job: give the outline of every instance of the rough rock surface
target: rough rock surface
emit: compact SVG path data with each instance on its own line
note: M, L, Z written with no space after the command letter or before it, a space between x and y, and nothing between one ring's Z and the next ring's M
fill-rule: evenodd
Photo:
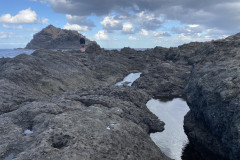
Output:
M192 43L173 48L167 49L169 48L157 47L143 51L137 51L131 48L127 47L123 48L120 52L116 50L108 51L101 48L95 43L91 43L87 48L86 53L96 56L95 53L108 55L108 57L112 56L111 59L114 62L121 63L120 70L125 67L126 71L130 73L129 65L131 68L133 64L136 68L135 72L141 72L143 73L140 79L136 82L135 86L143 89L148 93L155 97L166 96L178 96L184 94L184 88L188 79L191 67L188 64L188 59L203 43L192 42ZM35 35L33 39L26 47L27 48L36 49L40 48L53 49L65 49L69 48L74 49L79 49L79 39L82 35L75 31L63 30L50 25ZM107 61L106 68L110 66L108 66L109 61ZM116 72L115 67L111 70ZM90 57L96 59L98 58L92 57ZM91 62L89 65L92 66ZM89 43L89 40L86 41Z
M190 42L192 43L182 45L177 47L171 48L166 52L165 57L166 60L169 60L173 62L178 63L186 64L186 62L188 63L190 58L191 58L198 49L202 47L205 43L199 42Z
M140 78L133 83L133 85L144 90L151 95L157 98L185 97L184 93L184 89L189 79L190 73L192 67L189 62L189 60L195 52L199 48L204 44L202 43L193 42L191 43L182 45L182 46L166 49L168 48L157 47L145 51L147 56L145 56L146 62L146 66L142 73Z
M190 107L190 111L185 118L185 130L192 144L200 144L215 153L233 160L239 159L240 143L239 137L240 127L239 103L240 99L239 92L239 84L240 34L227 38L227 39L203 43L192 43L173 48L167 48L157 47L140 52L130 48L124 48L120 50L105 50L95 43L91 43L86 50L86 54L80 53L78 40L76 50L66 51L36 50L32 55L23 54L13 58L0 58L0 159L12 155L17 159L57 159L109 159L167 159L151 140L148 133L159 131L163 130L164 123L160 121L146 109L145 103L151 96L158 97L185 97L184 88L187 84L186 90L187 100ZM40 34L39 39L34 38L32 44L37 46L39 41L43 46L37 48L47 48L56 49L60 46L65 49L73 41L66 38L69 31L55 29L50 25L47 30ZM136 72L142 72L141 77L133 83L133 87L113 87L116 83L120 81L127 75ZM32 134L24 134L26 129L33 130ZM66 46L59 44L60 41L66 42Z
M185 130L188 136L193 143L200 143L213 152L218 154L225 158L229 158L232 160L240 160L240 83L240 34L232 36L225 39L210 42L201 47L189 61L194 65L190 78L190 80L186 88L187 101L191 111L186 115L184 123Z
M124 53L123 51L107 51L101 48L97 44L93 44L86 50L86 54L82 54L79 50L66 52L46 50L37 50L31 55L22 54L14 58L4 58L0 59L0 99L0 160L13 155L15 159L113 159L168 159L152 141L149 136L149 133L155 132L163 130L164 124L146 108L145 104L150 97L143 91L133 87L114 87L115 83L121 80L129 73L142 71L146 66L143 52ZM23 133L27 130L33 130L32 134Z
M0 115L0 129L1 133L0 152L0 158L2 159L10 154L14 154L14 160L26 160L34 159L38 160L47 159L51 160L54 159L65 160L70 159L74 160L83 159L95 160L102 159L137 159L148 159L153 160L164 159L168 159L151 140L148 134L151 131L163 131L163 122L160 122L157 117L148 110L145 105L148 99L148 95L141 91L127 87L128 88L121 87L93 88L86 87L77 89L72 92L65 93L59 96L55 96L49 99L41 100L25 103L15 111ZM31 134L27 134L23 132L28 129L34 132Z
M80 43L79 41L81 37L84 37L86 41L86 45L91 44L89 43L94 43L85 37L81 34L80 34L76 31L69 30L57 28L52 25L50 25L48 26L39 32L34 35L32 40L29 42L25 48L28 49L79 49L80 47Z
M190 74L190 71L191 67L187 65L176 64L170 61L163 61L159 60L158 64L153 63L147 70L142 73L140 78L136 80L132 85L142 89L143 89L148 93L156 98L163 98L180 97L184 97L183 92L184 94L184 89L187 83L188 78Z
M22 54L12 59L1 59L0 71L0 75L1 101L0 113L4 113L16 109L22 102L40 98L49 96L73 89L80 86L101 86L112 85L121 79L130 72L134 72L135 70L139 69L138 65L134 65L133 60L129 60L127 57L123 56L117 52L106 52L101 54L97 51L92 53L84 54L80 53L80 51L74 51L64 52L45 50L37 50L31 55Z

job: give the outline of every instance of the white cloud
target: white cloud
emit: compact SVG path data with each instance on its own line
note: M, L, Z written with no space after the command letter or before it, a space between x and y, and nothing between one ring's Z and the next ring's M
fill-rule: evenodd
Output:
M152 33L153 37L157 37L161 38L166 37L170 37L171 35L169 33L165 32L154 32Z
M160 27L161 27L161 26L164 21L162 17L162 15L156 15L150 12L143 11L139 13L137 13L135 17L133 17L134 19L132 20L136 22L135 23L139 25L143 28L145 28L149 30L154 30Z
M43 18L42 20L42 24L49 24L49 20L47 18Z
M223 30L215 29L217 28L213 28L211 29L205 29L204 31L206 32L206 36L209 36L209 38L216 39L220 39L225 38L231 35L226 35L224 31Z
M139 39L133 36L129 36L128 39L132 41L134 41L139 40Z
M183 27L174 27L172 30L173 32L178 34L178 40L183 41L181 42L187 43L193 41L208 41L213 39L217 39L226 38L227 36L225 33L225 31L215 28L213 28L209 29L201 25L199 25L193 24L195 25L190 25Z
M100 22L103 26L105 29L111 30L115 29L113 30L118 30L122 29L122 24L121 20L114 19L114 17L112 16L108 16L104 18L103 21Z
M171 0L127 0L122 0L118 1L112 0L68 0L33 0L36 1L44 1L48 2L55 12L60 13L69 14L77 16L90 16L95 15L99 17L113 14L119 17L130 17L125 19L125 21L130 21L136 27L143 28L149 31L150 30L155 31L161 27L161 24L170 20L178 21L182 24L192 25L193 24L198 24L206 27L207 28L215 28L223 30L227 33L234 33L239 32L240 26L240 4L239 0ZM75 25L80 23L76 23L68 22ZM134 29L137 30L138 28Z
M5 39L9 38L14 34L11 32L0 32L0 39Z
M98 31L98 33L93 37L97 40L108 40L109 38L106 32L107 31L102 30Z
M90 29L86 26L81 26L76 24L72 24L66 23L68 24L64 25L63 29L71 30L82 31L87 31Z
M149 34L147 30L143 29L142 28L140 32L139 32L141 35L148 36Z
M79 16L68 14L66 16L68 23L73 24L77 24L81 26L87 26L90 30L92 27L96 27L95 26L94 22L90 19L86 19L88 18L85 16Z
M126 34L130 34L134 33L134 29L132 24L128 22L123 24L122 32Z
M199 27L199 25L197 24L191 24L189 25L188 26L188 27L193 28Z
M23 29L23 26L22 25L16 26L9 26L5 24L2 24L2 27L8 29Z
M174 27L172 28L172 32L176 33L180 36L183 37L183 35L187 37L198 37L200 35L206 35L207 28L204 27L204 26L196 24L190 24L192 25L188 25L183 27Z
M8 38L8 34L4 32L0 32L0 39L3 39Z
M0 16L0 23L6 23L23 24L29 24L38 23L38 20L36 12L31 10L29 7L28 9L20 11L17 15L13 16L10 14L5 14Z
M40 29L36 27L35 27L31 30L34 32L38 32Z
M47 2L52 9L57 13L67 14L67 22L70 24L77 24L80 26L87 26L90 28L94 26L93 19L97 18L101 18L101 24L104 31L96 35L100 39L101 35L107 35L107 33L112 36L112 32L110 31L119 30L117 32L126 33L124 34L138 33L141 35L148 35L141 31L142 27L151 35L153 40L159 40L163 41L168 40L165 44L170 44L171 42L177 42L176 44L182 43L182 40L194 40L192 41L221 37L239 32L240 28L240 4L239 0L199 0L168 0L123 0L118 1L100 0L32 0L35 1ZM131 22L131 25L122 25L126 22ZM171 30L171 26L176 29ZM159 32L160 30L164 31L166 28L165 32ZM2 18L0 14L0 19Z
M197 41L208 41L214 39L210 36L208 36L204 34L198 33L194 35L187 35L183 33L182 33L178 35L179 40L180 40L187 43Z

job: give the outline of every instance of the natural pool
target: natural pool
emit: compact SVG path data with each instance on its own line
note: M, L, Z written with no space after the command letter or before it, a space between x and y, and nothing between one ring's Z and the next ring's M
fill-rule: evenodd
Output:
M156 99L152 99L148 101L146 105L147 105L148 109L152 112L161 120L165 122L165 130L162 132L152 133L150 136L157 146L168 156L176 160L181 160L182 152L183 149L188 142L188 139L184 131L183 127L183 123L184 117L189 110L189 108L187 104L183 99L179 98L176 98L170 101L161 101Z

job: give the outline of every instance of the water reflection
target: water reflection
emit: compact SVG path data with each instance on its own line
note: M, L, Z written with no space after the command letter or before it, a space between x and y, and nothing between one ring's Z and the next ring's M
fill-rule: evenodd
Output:
M126 76L123 80L123 81L117 83L116 86L121 86L126 83L127 83L128 86L132 86L132 83L140 77L141 73L130 73L130 74Z
M149 100L146 105L147 105L148 109L161 119L161 120L165 122L165 129L163 132L159 132L151 134L150 136L152 139L161 150L168 156L176 160L181 160L182 150L187 143L188 143L188 139L184 131L183 127L183 123L184 117L189 110L189 108L187 104L183 99L179 98L176 98L170 101L162 101L154 99Z

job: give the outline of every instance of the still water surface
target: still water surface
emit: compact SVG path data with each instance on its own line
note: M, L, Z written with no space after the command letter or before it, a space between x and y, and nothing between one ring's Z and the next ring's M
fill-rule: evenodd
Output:
M176 160L181 160L182 151L185 146L188 142L188 139L184 131L183 127L183 123L184 117L189 110L189 108L187 104L183 99L179 98L175 98L175 99L166 102L154 99L149 100L146 105L147 105L148 109L152 112L161 120L165 122L165 131L161 132L154 133L150 135L151 138L160 149L168 156Z

